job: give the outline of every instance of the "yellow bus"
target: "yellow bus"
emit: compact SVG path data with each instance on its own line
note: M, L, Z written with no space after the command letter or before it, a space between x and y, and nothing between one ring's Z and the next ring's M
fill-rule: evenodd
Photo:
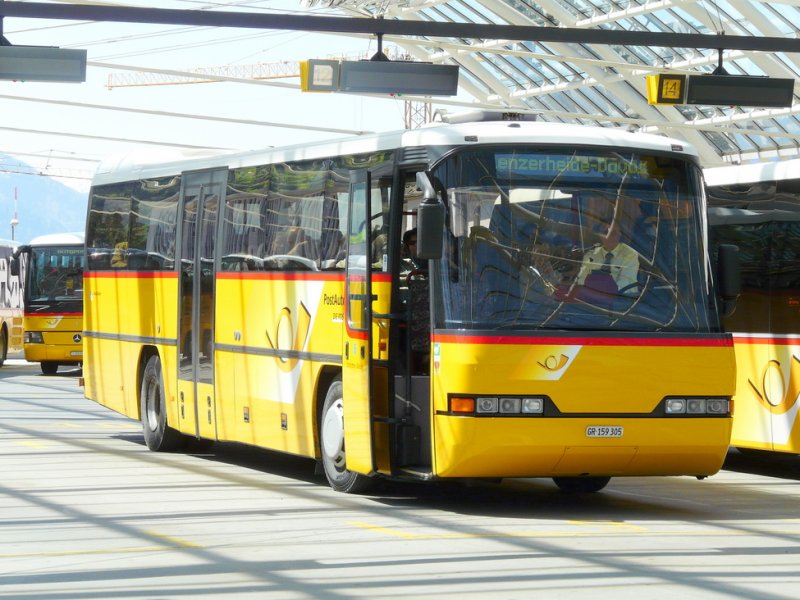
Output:
M0 368L4 364L9 352L16 353L22 351L23 330L22 287L18 274L13 272L11 265L13 254L17 247L17 242L10 240L0 240Z
M18 247L12 261L12 269L24 277L24 354L27 361L40 363L42 374L53 375L57 373L59 366L77 366L83 362L83 270L85 258L84 237L83 232L48 234L36 237L27 244Z
M731 336L721 332L718 306L736 294L726 278L735 267L735 253L721 252L719 264L710 265L706 244L703 180L695 152L681 143L666 138L538 122L508 114L449 119L421 129L238 154L114 160L100 167L94 178L88 206L84 376L86 397L142 422L146 444L153 450L175 449L191 438L244 443L317 459L334 490L363 493L379 477L420 480L549 477L563 490L597 491L615 476L664 475L708 476L720 470L730 439L734 360ZM612 229L619 229L627 242L626 266L593 264L590 258ZM417 268L407 268L415 249L402 245L404 234L415 228ZM608 283L623 273L632 281Z
M723 321L725 328L733 334L737 365L737 382L732 444L742 449L800 453L800 276L800 158L774 162L707 169L706 176L712 244L729 243L740 246L742 273L742 292L735 311Z

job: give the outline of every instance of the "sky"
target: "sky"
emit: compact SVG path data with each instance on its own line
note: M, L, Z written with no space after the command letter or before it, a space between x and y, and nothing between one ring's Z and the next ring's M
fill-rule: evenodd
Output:
M299 91L299 78L280 78L273 82L293 88L227 82L180 85L119 86L123 81L142 83L148 80L135 72L99 65L123 65L127 67L184 71L204 67L230 67L318 58L371 56L378 49L375 38L287 31L118 23L101 23L7 17L3 21L3 35L13 45L31 45L86 49L88 53L87 79L84 83L0 82L0 151L33 166L36 173L52 176L78 190L88 190L91 175L101 159L135 150L187 146L245 150L342 137L351 133L402 129L404 125L404 104L402 100ZM198 10L213 6L226 11L309 13L298 0L223 0L213 3L200 0L135 0L103 3L141 7ZM0 170L13 171L15 165L3 163ZM181 118L174 113L190 114L200 118ZM251 120L245 125L231 120Z

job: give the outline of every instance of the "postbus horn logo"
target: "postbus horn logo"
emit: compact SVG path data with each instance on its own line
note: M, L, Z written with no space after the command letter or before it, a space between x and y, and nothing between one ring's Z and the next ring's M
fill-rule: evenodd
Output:
M748 383L761 405L774 414L784 414L796 403L800 392L800 359L792 355L790 359L789 380L787 385L780 361L773 359L768 361L762 372L760 387L748 378Z
M280 369L286 372L292 371L299 360L299 356L305 345L310 329L311 316L305 305L300 301L297 319L297 330L294 329L291 310L287 307L283 307L279 313L275 326L274 341L267 330L266 334L267 340L271 348L276 352L277 362Z

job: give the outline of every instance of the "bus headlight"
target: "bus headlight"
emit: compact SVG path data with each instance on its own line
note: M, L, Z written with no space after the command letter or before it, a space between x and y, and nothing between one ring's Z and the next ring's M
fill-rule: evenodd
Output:
M521 402L520 398L499 398L499 409L500 413L505 414L518 414L520 411Z
M522 399L521 412L524 414L542 414L544 411L544 397L529 397Z
M730 408L729 401L725 399L719 399L709 398L706 403L706 412L709 414L727 414L730 412Z
M706 401L705 399L693 398L687 400L686 409L687 414L705 414Z
M29 344L43 344L44 342L42 332L36 331L24 331L24 343Z
M686 403L685 399L679 398L668 398L665 402L665 410L666 414L682 414L686 412Z
M494 397L479 397L476 401L476 407L477 413L496 413L498 409L498 398Z
M547 396L474 397L454 395L449 397L449 413L455 415L487 417L491 416L539 416L544 414Z
M668 398L664 399L664 414L669 415L702 416L730 416L731 412L731 404L729 399L717 397L688 397L686 398Z

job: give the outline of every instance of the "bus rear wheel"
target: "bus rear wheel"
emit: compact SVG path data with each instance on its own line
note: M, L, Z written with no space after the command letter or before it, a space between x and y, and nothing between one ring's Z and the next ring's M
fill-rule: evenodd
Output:
M553 480L561 491L569 493L593 493L602 490L610 481L611 477L554 477Z
M48 376L56 374L59 366L57 362L49 361L43 361L40 363L40 367L43 374Z
M148 448L153 451L169 451L179 449L185 444L186 438L179 432L168 425L161 364L159 356L155 355L148 358L142 377L140 397L141 418L145 442Z
M328 390L322 409L319 432L323 470L330 485L335 491L354 494L366 492L373 484L372 479L360 474L350 471L346 467L346 461L344 431L344 409L342 380L337 378L332 383Z

